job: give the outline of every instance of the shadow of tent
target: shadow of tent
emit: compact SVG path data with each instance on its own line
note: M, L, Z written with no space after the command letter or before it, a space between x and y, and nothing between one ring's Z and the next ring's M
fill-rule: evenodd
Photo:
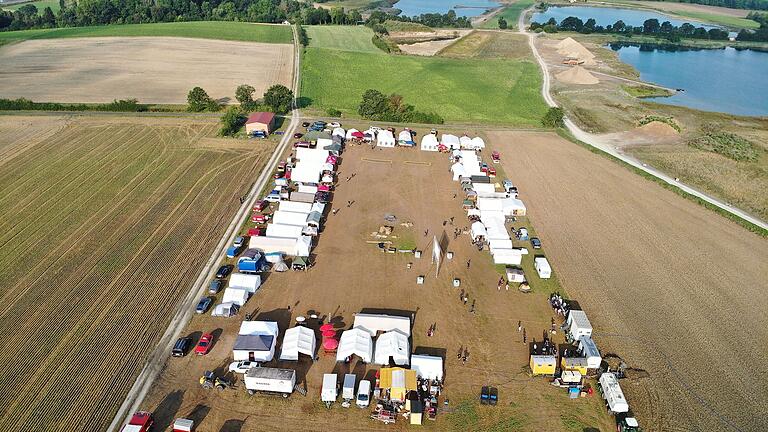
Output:
M416 311L401 309L370 308L363 308L359 313L372 314L381 314L395 316L407 317L410 319L411 333L415 322L415 320L418 309Z
M184 391L180 390L175 390L167 395L158 406L154 412L155 426L158 430L164 430L170 427L178 411L182 404Z
M210 411L210 407L206 406L207 405L198 404L191 410L189 414L187 414L185 418L187 418L193 421L195 425L199 426L203 421L206 417Z
M245 421L237 419L230 419L226 420L218 432L241 432Z

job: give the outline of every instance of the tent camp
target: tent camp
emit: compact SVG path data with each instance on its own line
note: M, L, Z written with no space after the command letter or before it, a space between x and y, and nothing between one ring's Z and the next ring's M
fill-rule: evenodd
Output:
M240 329L233 348L233 357L235 361L242 361L246 360L251 361L262 362L271 361L273 358L279 330L277 323L272 321L242 321Z
M249 291L245 289L235 288L226 288L223 295L222 299L222 303L233 303L239 306L243 306L248 300L250 295Z
M289 225L274 223L267 224L266 235L272 237L292 238L297 239L302 236L303 228L304 230L305 226Z
M441 143L449 149L451 150L455 150L460 148L460 141L458 137L454 135L450 134L443 134L442 136Z
M530 355L530 367L533 375L554 375L556 370L556 366L557 360L555 356L551 355Z
M485 148L485 144L483 139L479 137L475 137L472 139L472 143L471 148L475 150L481 150Z
M275 211L272 217L272 223L277 224L302 226L307 226L306 222L308 213L301 213L278 210L279 211Z
M592 333L592 326L585 312L581 310L571 310L568 315L565 325L566 331L570 339L574 341L578 341L583 337L587 336L591 337Z
M256 292L259 288L261 284L261 278L259 275L238 273L233 273L230 277L228 285L228 288L232 288L243 289L247 291L252 294Z
M406 335L406 336L410 336L411 332L410 324L410 318L406 317L381 314L356 313L353 327L361 327L368 331L371 336L375 336L379 331L384 332L392 330L397 330Z
M471 226L471 234L473 241L484 239L487 237L487 232L485 227L483 223L479 221L474 221Z
M443 359L440 357L425 355L419 355L415 354L411 356L411 369L416 371L416 375L425 379L442 380L443 378Z
M439 143L435 134L429 133L431 134L426 134L422 137L421 144L421 151L438 151L438 147Z
M466 171L461 163L457 162L451 166L451 171L453 174L453 180L456 181L460 180L460 178L465 177L467 177Z
M413 141L413 137L410 130L402 130L398 135L398 144L404 146L410 146L408 147L415 145L415 142Z
M393 133L387 130L382 130L378 132L377 139L377 147L395 147L396 141L394 137Z
M410 352L408 337L397 330L393 330L382 334L377 338L375 348L375 364L388 365L391 357L393 362L397 365L408 365Z
M278 209L279 211L288 212L304 213L308 213L311 211L313 204L311 203L296 202L286 201L280 201Z
M607 372L601 375L599 379L599 383L602 389L603 397L605 399L610 411L614 413L623 413L628 412L629 407L622 390L616 377L613 373Z
M342 333L337 350L337 361L344 361L348 356L357 355L364 363L370 363L373 358L373 343L370 332L366 328L356 327Z
M304 354L314 358L316 347L316 339L314 331L307 327L302 326L298 326L289 329L285 332L280 356L280 360L290 360L294 361L298 360L300 354Z
M383 389L390 389L390 398L393 400L403 401L408 391L417 389L416 370L408 370L401 368L381 368L379 376L379 387Z
M585 359L586 357L587 365L587 369L596 369L600 367L602 360L601 355L592 337L584 336L579 339L578 344L578 350Z
M235 304L231 302L226 302L228 303L223 303L215 306L212 312L212 316L217 317L229 317L237 314L239 307Z

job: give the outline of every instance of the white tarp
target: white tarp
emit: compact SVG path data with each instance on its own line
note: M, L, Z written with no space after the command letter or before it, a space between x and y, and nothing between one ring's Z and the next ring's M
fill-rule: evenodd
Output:
M342 333L337 350L337 361L343 361L349 356L356 355L362 359L365 363L371 363L373 356L373 344L370 332L366 328L356 327Z
M343 128L339 127L335 127L332 132L332 136L339 136L343 138L346 136L346 132Z
M568 315L568 317L566 322L567 330L572 340L577 341L583 337L591 337L592 333L592 326L585 312L580 310L571 310Z
M256 292L260 287L261 283L261 277L258 275L239 273L234 273L230 276L228 284L228 288L244 289L252 294Z
M478 221L476 221L472 223L471 228L471 233L473 241L478 239L480 237L485 237L487 236L487 232L485 227L482 222Z
M495 192L495 188L494 184L490 183L472 183L473 190L475 190L478 194L479 197L481 193L493 193Z
M491 253L495 264L516 265L520 265L522 260L522 256L517 249L495 249L491 251Z
M378 132L377 139L377 147L395 147L396 142L392 132L386 130L382 130Z
M297 239L302 236L302 232L305 227L301 226L271 223L267 225L266 234L267 236L274 237L293 238Z
M464 135L459 138L460 146L463 149L472 149L471 145L472 141L470 137Z
M233 357L235 361L241 361L248 360L260 362L267 362L273 359L279 331L278 324L272 321L242 321L233 349Z
M472 139L472 148L476 150L480 150L485 148L485 144L483 139L479 137L476 137Z
M609 410L615 413L621 413L628 412L629 408L628 403L625 398L622 390L616 377L613 373L607 372L600 375L599 382L602 388L603 398L606 400Z
M410 318L406 317L378 314L356 313L355 317L353 327L362 327L369 332L371 336L375 336L380 331L384 332L394 330L398 330L407 336L410 336Z
M228 317L236 315L238 309L237 305L231 302L226 302L228 303L223 303L215 306L212 312L212 316L219 317Z
M438 151L438 146L439 144L436 135L429 133L431 134L426 134L422 137L421 144L421 151Z
M415 354L411 356L411 369L416 371L417 375L425 379L442 380L443 376L443 359L440 357L425 355L419 355Z
M459 162L455 163L451 166L451 170L453 174L453 179L454 181L458 181L461 177L467 177L467 175L463 165Z
M452 150L455 149L459 149L460 147L460 141L458 137L454 135L450 134L443 134L442 136L441 143L447 147Z
M247 301L250 295L249 291L245 289L237 288L226 288L223 295L222 299L222 303L226 303L230 302L235 304L239 306L243 306Z
M377 338L375 348L375 364L388 365L390 357L396 365L402 366L409 364L409 357L410 351L408 339L409 337L397 330L393 330L382 334Z
M289 329L285 332L280 356L280 360L298 360L299 354L304 354L314 358L316 347L316 339L314 331L309 328L302 326L298 326Z
M286 225L307 226L307 219L308 213L301 213L278 210L273 213L272 219L272 223Z
M279 204L278 210L287 212L308 213L311 211L313 205L310 203L297 202L285 201L281 201Z

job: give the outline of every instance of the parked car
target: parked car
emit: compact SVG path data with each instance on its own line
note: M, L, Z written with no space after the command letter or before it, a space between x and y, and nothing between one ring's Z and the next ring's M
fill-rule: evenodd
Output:
M326 204L331 201L331 196L330 192L317 192L315 195L315 199L316 201L321 203Z
M492 158L492 162L495 164L500 163L500 155L498 151L493 151L491 156Z
M200 355L206 355L210 350L212 345L213 339L213 335L210 333L205 333L200 339L197 344L195 348L195 354Z
M252 222L262 224L266 223L269 219L268 215L259 214L255 214L251 217Z
M269 202L279 202L280 200L280 191L276 189L270 192L264 199Z
M509 179L505 179L502 184L504 189L506 193L516 192L516 188L517 189Z
M341 127L341 124L337 122L332 122L326 125L329 127L332 128L337 128Z
M303 137L303 134L301 133L295 133L292 138L299 139Z
M220 266L216 273L215 277L218 279L223 279L227 277L232 271L234 267L233 265L224 265Z
M244 374L250 369L254 367L258 367L259 363L252 361L239 361L230 363L228 370L233 373L237 373Z
M121 430L121 432L149 432L152 428L154 424L154 420L152 415L150 412L140 411L134 413L128 423Z
M264 230L261 228L249 228L247 234L249 236L260 236L265 235L265 230Z
M309 122L302 122L302 127L306 127L305 128L311 125L310 124Z
M263 131L255 131L250 135L254 138L258 138L263 139L267 138L267 133Z
M496 177L497 172L495 168L493 167L489 167L487 170L487 175L492 178L495 177Z
M209 288L208 292L211 294L217 294L221 289L223 285L223 281L219 279L215 279L210 282Z
M540 239L536 237L532 237L530 240L531 243L533 248L536 249L541 249L541 243Z
M182 357L186 355L190 348L192 344L192 339L188 337L181 337L176 341L172 350L172 356L177 357Z
M245 238L242 236L238 236L234 239L233 246L238 247L243 247L245 242Z
M269 206L269 202L265 200L260 200L255 203L255 204L253 208L253 211L262 211Z
M212 303L212 299L209 297L205 297L201 298L196 307L195 312L198 314L203 314L208 310Z
M239 255L242 251L242 247L235 246L231 246L227 249L226 253L226 257L231 259L234 258Z
M370 402L371 381L364 379L360 381L358 388L356 400L356 405L361 408L365 408L369 406Z

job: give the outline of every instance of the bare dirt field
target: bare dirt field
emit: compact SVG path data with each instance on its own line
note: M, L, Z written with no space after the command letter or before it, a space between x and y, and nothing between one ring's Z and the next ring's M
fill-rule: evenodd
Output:
M597 396L568 401L565 391L549 386L547 378L532 378L525 372L528 350L515 326L521 320L530 337L540 340L553 315L545 299L552 285L543 283L532 272L532 254L524 260L534 292L526 295L514 290L497 290L498 274L487 251L481 252L471 246L468 234L453 238L453 228L468 226L457 183L451 182L446 155L410 149L375 149L354 146L344 152L333 206L341 210L335 215L329 215L316 248L316 266L307 272L269 273L263 286L235 318L214 318L209 315L193 317L186 332L196 340L205 331L213 331L218 341L206 357L171 358L143 406L155 412L161 426L183 415L197 420L199 431L326 430L382 430L385 426L368 418L369 410L336 406L327 411L319 400L322 373L354 371L360 378L373 374L373 366L336 364L334 355L321 353L319 361L273 362L269 364L299 369L299 380L309 390L306 397L295 393L288 401L259 395L248 397L241 381L234 391L203 390L197 380L205 369L226 371L236 334L245 313L252 313L255 319L277 320L283 333L297 316L314 312L335 317L337 328L350 328L356 312L368 308L392 310L414 316L412 342L415 351L433 353L446 357L446 386L444 395L450 400L447 410L440 413L436 422L425 421L425 428L433 430L472 431L613 430L612 421ZM370 241L388 213L396 215L393 245L427 250L434 236L447 232L448 249L456 255L443 263L438 278L428 256L416 260L412 254L384 254ZM495 409L479 405L476 397L481 385L498 385L502 401ZM464 366L455 355L462 346L470 351L470 360ZM411 429L401 419L387 430ZM459 299L462 288L468 291L469 304L464 305ZM434 337L425 336L431 324L438 325ZM461 277L462 287L453 288L451 279ZM417 275L426 275L425 285L416 285ZM354 173L354 178L347 183L344 178ZM413 227L402 227L402 222L411 222ZM475 314L469 312L472 302L476 308ZM515 226L527 225L522 219Z
M211 97L227 102L234 99L235 87L244 83L254 86L259 97L272 84L290 85L293 57L292 45L163 37L97 38L32 40L0 47L0 97L7 98L23 97L34 101L95 103L134 98L143 103L185 104L187 94L192 87L199 86L205 89Z
M530 216L554 262L564 289L580 300L595 328L595 338L604 353L617 353L632 366L649 371L650 379L622 383L630 403L646 431L759 431L768 427L765 416L758 415L768 408L765 389L768 384L765 341L768 334L767 298L768 242L720 216L641 177L611 161L549 133L500 132L488 134L495 148L515 156L504 158L503 166L517 183L528 206Z
M0 116L0 259L0 372L0 428L15 431L104 431L181 300L239 204L238 197L244 195L275 145L273 141L244 141L214 138L218 125L216 121L175 118L80 116Z
M455 43L442 50L439 54L440 56L458 58L511 58L516 59L533 58L525 36L509 32L489 31L476 30L462 38Z

